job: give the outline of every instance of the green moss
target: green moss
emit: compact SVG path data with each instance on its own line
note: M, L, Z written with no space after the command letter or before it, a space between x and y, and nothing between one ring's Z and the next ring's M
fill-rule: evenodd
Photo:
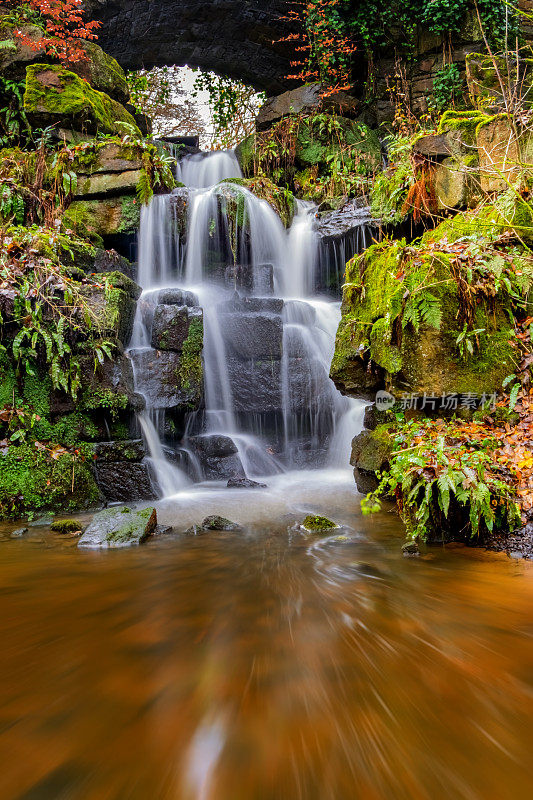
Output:
M352 446L351 464L359 469L369 472L376 472L381 471L388 462L394 448L394 442L389 432L389 426L386 424L382 424L372 431L365 430L354 439Z
M236 148L235 153L240 165L243 175L248 178L253 176L254 172L254 163L256 148L256 135L254 132L241 142Z
M302 527L306 530L315 533L321 533L328 532L334 529L338 529L340 526L326 517L313 515L309 515L303 520Z
M527 287L527 279L523 278L521 264L515 259L516 274L510 274L511 288L501 281L496 282L500 267L496 261L491 274L491 259L496 258L489 244L487 255L483 258L483 242L500 235L506 227L496 206L487 206L475 214L459 214L425 235L417 245L407 248L405 241L387 241L374 245L348 263L343 295L342 317L337 336L331 376L339 385L363 395L368 387L368 366L377 365L383 370L383 380L397 397L412 393L439 396L443 393L472 393L478 395L498 390L502 381L513 369L515 354L512 340L513 330L510 320L517 298ZM478 291L470 312L473 316L469 329L479 329L473 354L466 361L461 358L456 340L462 329L463 299L457 280L453 254L449 250L449 243L467 238L476 243L480 274L471 281L486 281L499 288L486 292ZM529 208L520 208L519 220L525 225L529 220ZM442 251L437 245L443 241Z
M442 116L439 123L438 132L440 134L452 131L457 131L461 133L461 137L465 144L473 146L476 144L476 130L478 126L489 118L484 112L477 110L460 111L452 110L447 110Z
M200 388L203 380L203 366L202 362L203 340L204 331L203 326L203 321L200 319L194 319L190 324L188 336L183 345L178 374L179 383L182 389L186 391L192 388Z
M124 544L138 538L141 542L146 536L145 531L152 517L155 513L155 509L150 507L139 511L132 511L126 507L121 510L124 515L124 522L118 527L107 534L106 541L110 544ZM109 509L107 514L111 517L117 514L117 509ZM101 516L107 513L101 512Z
M52 460L49 450L36 448L34 442L12 445L0 454L0 515L5 518L33 511L69 509L74 510L85 508L99 499L99 493L91 468L91 447L81 442L77 448L78 454L65 453Z
M58 533L63 534L71 533L80 531L81 527L81 523L74 520L65 519L63 520L57 520L53 522L51 526L51 530Z
M245 219L244 215L245 207L243 195L237 191L231 192L232 186L245 188L257 197L269 203L281 219L285 227L290 227L295 214L296 204L294 196L289 190L276 185L266 177L256 177L249 179L232 179L226 180L221 183L222 190L227 187L230 193L230 198L234 201L229 203L227 209L228 215L240 228L244 223Z
M121 212L120 224L117 229L119 233L132 233L137 232L140 226L140 218L141 204L132 195L126 195L120 198Z
M131 114L119 103L113 100L107 95L93 89L75 73L55 65L37 64L26 68L26 88L24 98L24 109L26 113L40 119L48 119L53 122L61 121L71 125L107 133L120 133L117 122L126 122L134 128L140 137L140 133Z

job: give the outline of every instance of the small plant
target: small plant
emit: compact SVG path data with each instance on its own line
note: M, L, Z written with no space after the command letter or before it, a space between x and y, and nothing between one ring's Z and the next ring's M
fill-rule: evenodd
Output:
M465 362L469 357L474 356L475 348L479 349L479 335L485 332L485 329L481 329L467 330L467 323L465 323L463 329L456 338L456 342L461 359Z
M459 71L457 64L453 63L444 66L435 73L433 84L433 94L430 100L430 104L436 111L441 112L449 108L454 107L457 101L461 96L464 82Z

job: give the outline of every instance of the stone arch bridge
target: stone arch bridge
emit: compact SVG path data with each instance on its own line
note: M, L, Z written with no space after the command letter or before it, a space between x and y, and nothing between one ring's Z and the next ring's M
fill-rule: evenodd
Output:
M244 81L270 94L276 94L290 87L283 77L290 72L290 59L293 51L288 45L274 42L287 33L287 22L282 20L291 5L287 0L86 0L89 15L102 21L98 42L104 50L114 56L125 69L135 69L176 64L198 67Z

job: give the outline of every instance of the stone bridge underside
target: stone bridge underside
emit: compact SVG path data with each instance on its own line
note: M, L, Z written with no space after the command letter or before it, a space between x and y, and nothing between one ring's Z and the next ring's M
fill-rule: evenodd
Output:
M289 62L293 51L288 45L272 43L287 33L287 23L280 20L290 6L286 0L169 0L87 0L89 15L102 21L98 43L126 69L148 68L172 64L196 66L242 80L270 94L276 94L290 87L283 77L291 70Z

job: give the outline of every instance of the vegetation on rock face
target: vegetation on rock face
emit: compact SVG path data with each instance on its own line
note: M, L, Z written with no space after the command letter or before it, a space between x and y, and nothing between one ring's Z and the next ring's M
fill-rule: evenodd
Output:
M266 176L279 185L286 186L302 198L319 202L325 198L343 195L351 196L363 193L368 189L370 179L381 167L381 145L375 132L362 123L327 113L318 113L311 115L293 115L282 119L265 132L258 133L243 142L237 152L245 175Z

